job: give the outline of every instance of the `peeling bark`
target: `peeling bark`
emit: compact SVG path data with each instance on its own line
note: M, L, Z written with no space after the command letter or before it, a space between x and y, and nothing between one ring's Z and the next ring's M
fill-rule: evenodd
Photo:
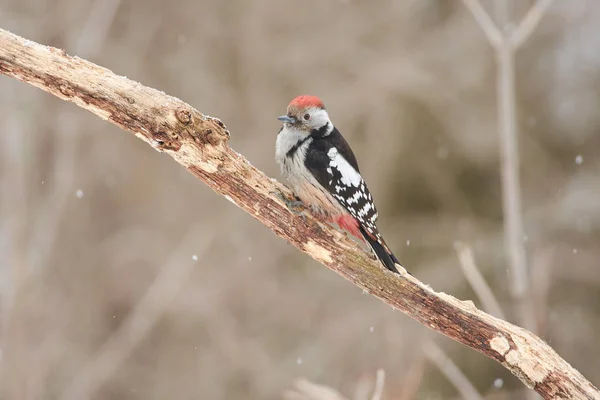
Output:
M401 277L386 270L368 253L341 233L309 215L304 219L290 212L276 194L292 195L286 187L266 176L228 146L229 132L221 121L203 114L182 101L128 79L87 61L67 55L65 51L37 44L0 29L0 73L33 85L49 93L78 105L132 133L156 149L169 155L199 179L299 249L369 293L427 326L490 357L502 364L529 387L546 399L600 399L600 392L541 339L530 332L480 311L469 301L460 301L444 293L438 293L406 273Z

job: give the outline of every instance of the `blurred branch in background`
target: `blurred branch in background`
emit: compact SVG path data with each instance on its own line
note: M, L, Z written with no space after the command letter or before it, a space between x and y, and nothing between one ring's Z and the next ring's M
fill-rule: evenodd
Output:
M323 385L316 384L305 379L298 379L294 384L294 388L286 391L283 395L284 400L349 400L333 388Z
M383 369L379 369L377 372L374 390L373 389L373 394L370 399L371 400L381 400L385 382L385 372Z
M61 398L65 400L74 400L92 398L99 387L114 373L151 331L187 280L197 265L195 261L203 256L210 248L213 241L211 237L204 238L198 253L191 259L189 255L198 238L204 236L209 229L204 226L195 226L189 230L171 256L163 265L151 285L142 298L120 325L117 331L113 333L96 354L73 378ZM211 236L215 234L214 230L210 228Z
M283 395L284 400L350 400L341 394L333 388L323 385L316 384L305 379L298 379L294 384L294 388L286 391ZM376 374L375 381L371 383L371 394L361 393L357 393L355 397L352 397L352 400L381 400L385 382L385 370L379 369ZM356 391L364 392L359 387Z
M525 235L523 223L520 181L519 142L516 110L515 53L533 32L553 0L537 0L516 29L511 29L509 8L509 2L505 0L496 0L495 5L501 16L500 27L497 26L478 0L462 0L466 6L470 10L496 52L498 69L497 76L497 100L499 129L501 140L501 167L503 202L503 210L505 225L505 247L511 273L511 287L516 306L519 312L519 324L536 333L534 304L531 297L530 274L528 270L524 242Z
M483 400L483 398L474 386L458 367L434 341L430 340L426 340L421 347L426 357L448 380L455 387L463 400ZM348 399L330 387L313 383L305 379L298 379L295 383L293 389L287 390L284 394L284 400L346 400ZM375 383L370 385L372 387L357 387L357 394L351 399L356 400L381 400L384 388L385 372L383 369L379 369L376 376ZM414 399L415 393L407 394L399 396L399 399ZM409 384L412 382L405 382L405 390L410 390L411 387L419 387ZM422 368L418 367L423 363L415 363L416 369L422 372ZM367 395L368 392L372 392L372 395ZM420 382L419 378L416 382Z
M474 386L458 367L434 341L425 341L422 348L426 356L442 373L454 386L464 400L483 400L483 398Z
M498 301L476 265L471 247L460 242L456 242L455 246L458 256L461 268L465 277L479 298L482 304L482 309L500 319L506 319Z
M278 191L290 195L289 191L260 172L227 145L229 134L221 121L203 115L179 100L131 81L86 61L68 56L65 52L37 44L0 30L0 72L34 85L63 99L69 100L131 132L159 150L168 154L216 191L252 215L283 238L363 289L429 327L477 350L501 363L528 386L547 398L600 398L598 390L540 339L531 333L479 311L469 302L461 302L443 293L437 293L427 286L407 275L402 278L386 272L362 249L339 232L308 215L305 220L294 216L274 194Z

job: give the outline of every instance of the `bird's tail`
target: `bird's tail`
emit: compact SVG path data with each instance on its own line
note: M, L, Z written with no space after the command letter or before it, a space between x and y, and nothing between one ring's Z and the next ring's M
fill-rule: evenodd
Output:
M381 243L375 239L370 235L361 227L360 228L361 233L364 238L369 244L375 253L377 257L387 269L393 272L400 274L400 273L396 267L396 264L402 266L398 260L390 250L382 239Z

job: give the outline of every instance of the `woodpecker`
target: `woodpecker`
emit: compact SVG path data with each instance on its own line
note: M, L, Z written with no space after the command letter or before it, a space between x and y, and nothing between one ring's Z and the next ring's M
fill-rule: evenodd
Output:
M323 103L317 96L302 95L293 99L287 108L287 114L277 118L284 123L277 136L275 158L281 169L282 174L290 183L298 198L316 214L336 224L358 238L366 240L382 264L392 272L399 273L396 264L401 265L383 239L376 225L378 214L371 195L360 173L356 158L348 143L331 121Z

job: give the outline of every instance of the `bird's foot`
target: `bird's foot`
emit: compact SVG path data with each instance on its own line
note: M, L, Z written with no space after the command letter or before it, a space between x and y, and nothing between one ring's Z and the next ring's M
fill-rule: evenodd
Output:
M278 190L278 191L270 193L274 195L284 202L289 211L296 215L302 217L305 221L306 217L304 213L306 211L306 207L300 199L294 195L289 196Z

